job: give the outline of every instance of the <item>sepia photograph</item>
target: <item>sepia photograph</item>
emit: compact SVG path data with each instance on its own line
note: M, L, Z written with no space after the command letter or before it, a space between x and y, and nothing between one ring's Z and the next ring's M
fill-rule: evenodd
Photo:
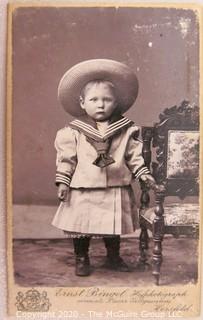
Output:
M37 4L9 4L8 9L7 92L7 208L9 313L19 318L35 312L67 318L97 319L99 311L102 319L128 319L177 316L198 316L200 308L200 165L200 10L198 6L173 6L93 4L64 5L53 1L49 3L43 1Z

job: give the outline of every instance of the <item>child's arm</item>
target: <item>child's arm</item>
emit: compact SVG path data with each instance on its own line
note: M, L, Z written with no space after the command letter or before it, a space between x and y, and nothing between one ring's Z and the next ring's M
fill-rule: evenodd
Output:
M70 189L69 186L65 185L67 184L60 183L58 186L58 199L62 201L63 201L67 200L65 201L69 200L67 199L69 194Z
M77 164L76 143L76 138L73 129L67 127L63 129L62 129L57 132L57 135L55 141L55 147L57 152L56 167L57 167L56 174L56 178L55 182L58 187L58 196L60 200L64 200L65 199L67 195L69 190L69 186Z
M140 179L144 182L147 187L152 189L156 191L157 187L156 182L152 175L150 174L144 174L140 176Z
M143 181L150 188L154 189L156 188L156 184L155 180L151 174L149 170L145 165L143 155L142 157L142 152L143 144L140 140L136 138L130 137L127 147L125 158L126 158L126 163L128 167L132 173L134 179L139 179Z

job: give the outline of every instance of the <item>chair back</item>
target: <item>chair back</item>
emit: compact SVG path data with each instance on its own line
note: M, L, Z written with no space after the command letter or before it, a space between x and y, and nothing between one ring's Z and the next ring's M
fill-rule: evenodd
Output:
M188 101L183 101L179 107L175 106L164 110L164 111L159 117L160 121L155 124L153 131L153 145L156 149L156 160L152 164L152 172L158 184L163 184L165 187L165 196L177 196L182 199L188 196L197 196L199 192L199 188L198 184L199 178L199 108L196 106L191 106Z

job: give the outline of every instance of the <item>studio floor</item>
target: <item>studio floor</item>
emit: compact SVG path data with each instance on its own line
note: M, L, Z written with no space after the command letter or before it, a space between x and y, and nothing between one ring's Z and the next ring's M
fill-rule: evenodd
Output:
M150 286L154 284L154 280L150 270L138 271L137 267L137 263L139 255L139 245L137 237L130 239L122 239L121 246L121 255L131 268L131 272L127 273L123 273L106 269L103 266L105 254L105 248L102 240L96 239L92 240L90 248L90 256L92 268L91 276L85 277L77 277L74 273L74 265L75 259L73 254L72 239L33 240L27 239L13 241L13 253L15 278L15 282L22 286L49 286L53 287L58 286L64 287L85 286L126 286ZM198 242L194 239L183 238L175 239L171 237L166 237L163 243L163 254L164 258L161 270L161 276L160 285L169 286L189 284L197 282L198 272ZM149 262L153 243L151 240L149 252Z

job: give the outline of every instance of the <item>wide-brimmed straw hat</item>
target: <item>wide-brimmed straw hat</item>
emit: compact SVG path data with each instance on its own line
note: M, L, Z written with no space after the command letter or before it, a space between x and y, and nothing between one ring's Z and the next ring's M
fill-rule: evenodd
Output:
M116 90L118 101L118 106L121 113L125 112L132 106L135 101L137 97L138 91L138 81L136 76L134 72L126 65L117 61L106 59L95 59L82 62L75 65L65 73L61 80L59 84L58 91L58 96L59 100L66 111L70 114L74 116L79 116L83 115L85 111L80 107L79 98L81 92L85 85L89 82L95 80L104 80L112 82L114 85Z

